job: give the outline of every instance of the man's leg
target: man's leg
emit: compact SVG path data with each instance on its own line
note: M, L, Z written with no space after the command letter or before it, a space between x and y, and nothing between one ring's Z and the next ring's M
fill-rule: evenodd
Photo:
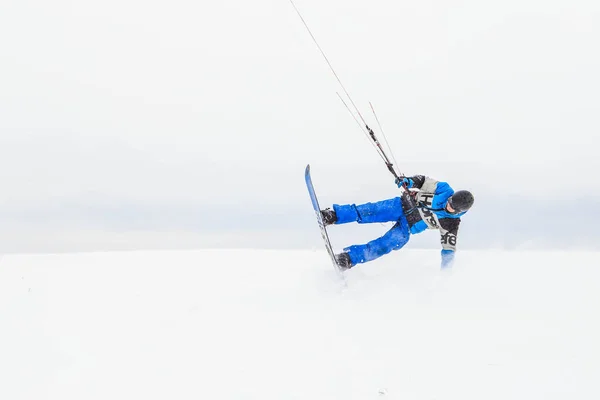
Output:
M342 224L351 222L366 223L377 223L395 221L399 220L403 213L402 205L400 196L392 199L358 205L354 204L340 205L334 204L333 209L336 219L334 224Z
M410 234L406 218L402 215L398 222L387 232L382 237L361 245L353 245L343 249L349 255L350 266L371 261L384 255L393 250L397 250L403 247L409 241Z

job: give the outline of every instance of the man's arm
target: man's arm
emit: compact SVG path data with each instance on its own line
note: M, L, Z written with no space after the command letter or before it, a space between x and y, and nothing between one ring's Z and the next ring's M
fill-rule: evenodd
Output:
M424 183L427 178L423 175L414 175L416 176L409 177L405 177L401 180L400 181L396 181L396 183L399 187L405 184L408 189L413 188L417 189L421 189Z
M397 183L399 187L405 184L408 189L417 189L421 190L425 192L432 193L436 195L445 194L451 195L453 192L453 190L447 182L442 182L423 175L417 175L410 177L405 177Z
M406 177L397 182L399 187L406 185L407 189L418 189L417 193L415 198L417 205L435 209L442 209L445 207L447 200L454 192L454 191L447 182L441 182L423 175L416 175L411 177Z
M441 267L446 268L451 267L453 263L456 250L458 229L460 224L460 218L442 218L440 221L440 229L442 250L441 253L442 260Z

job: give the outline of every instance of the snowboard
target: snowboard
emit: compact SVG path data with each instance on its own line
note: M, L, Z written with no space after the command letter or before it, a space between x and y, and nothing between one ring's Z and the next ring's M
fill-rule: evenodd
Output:
M312 181L310 170L310 164L307 164L305 171L305 179L307 187L316 217L318 226L326 249L331 259L333 265L337 272L341 274L343 271L338 264L335 258L335 256L328 234L327 230L324 224L320 210L321 210L318 201L314 187Z

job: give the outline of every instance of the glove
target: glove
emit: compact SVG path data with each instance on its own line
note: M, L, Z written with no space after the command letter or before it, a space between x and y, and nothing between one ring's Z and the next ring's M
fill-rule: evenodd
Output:
M411 188L414 182L411 178L403 177L401 178L396 178L395 182L398 188L403 187L401 186L406 185L407 188Z
M452 266L454 262L455 251L451 250L447 250L445 249L441 251L442 262L441 263L441 268L444 269L452 267Z

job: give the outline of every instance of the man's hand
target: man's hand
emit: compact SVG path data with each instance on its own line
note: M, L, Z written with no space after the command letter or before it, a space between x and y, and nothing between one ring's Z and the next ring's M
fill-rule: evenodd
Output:
M403 177L397 177L395 181L396 184L399 188L405 185L407 189L408 188L411 188L413 184L413 180L411 178Z

